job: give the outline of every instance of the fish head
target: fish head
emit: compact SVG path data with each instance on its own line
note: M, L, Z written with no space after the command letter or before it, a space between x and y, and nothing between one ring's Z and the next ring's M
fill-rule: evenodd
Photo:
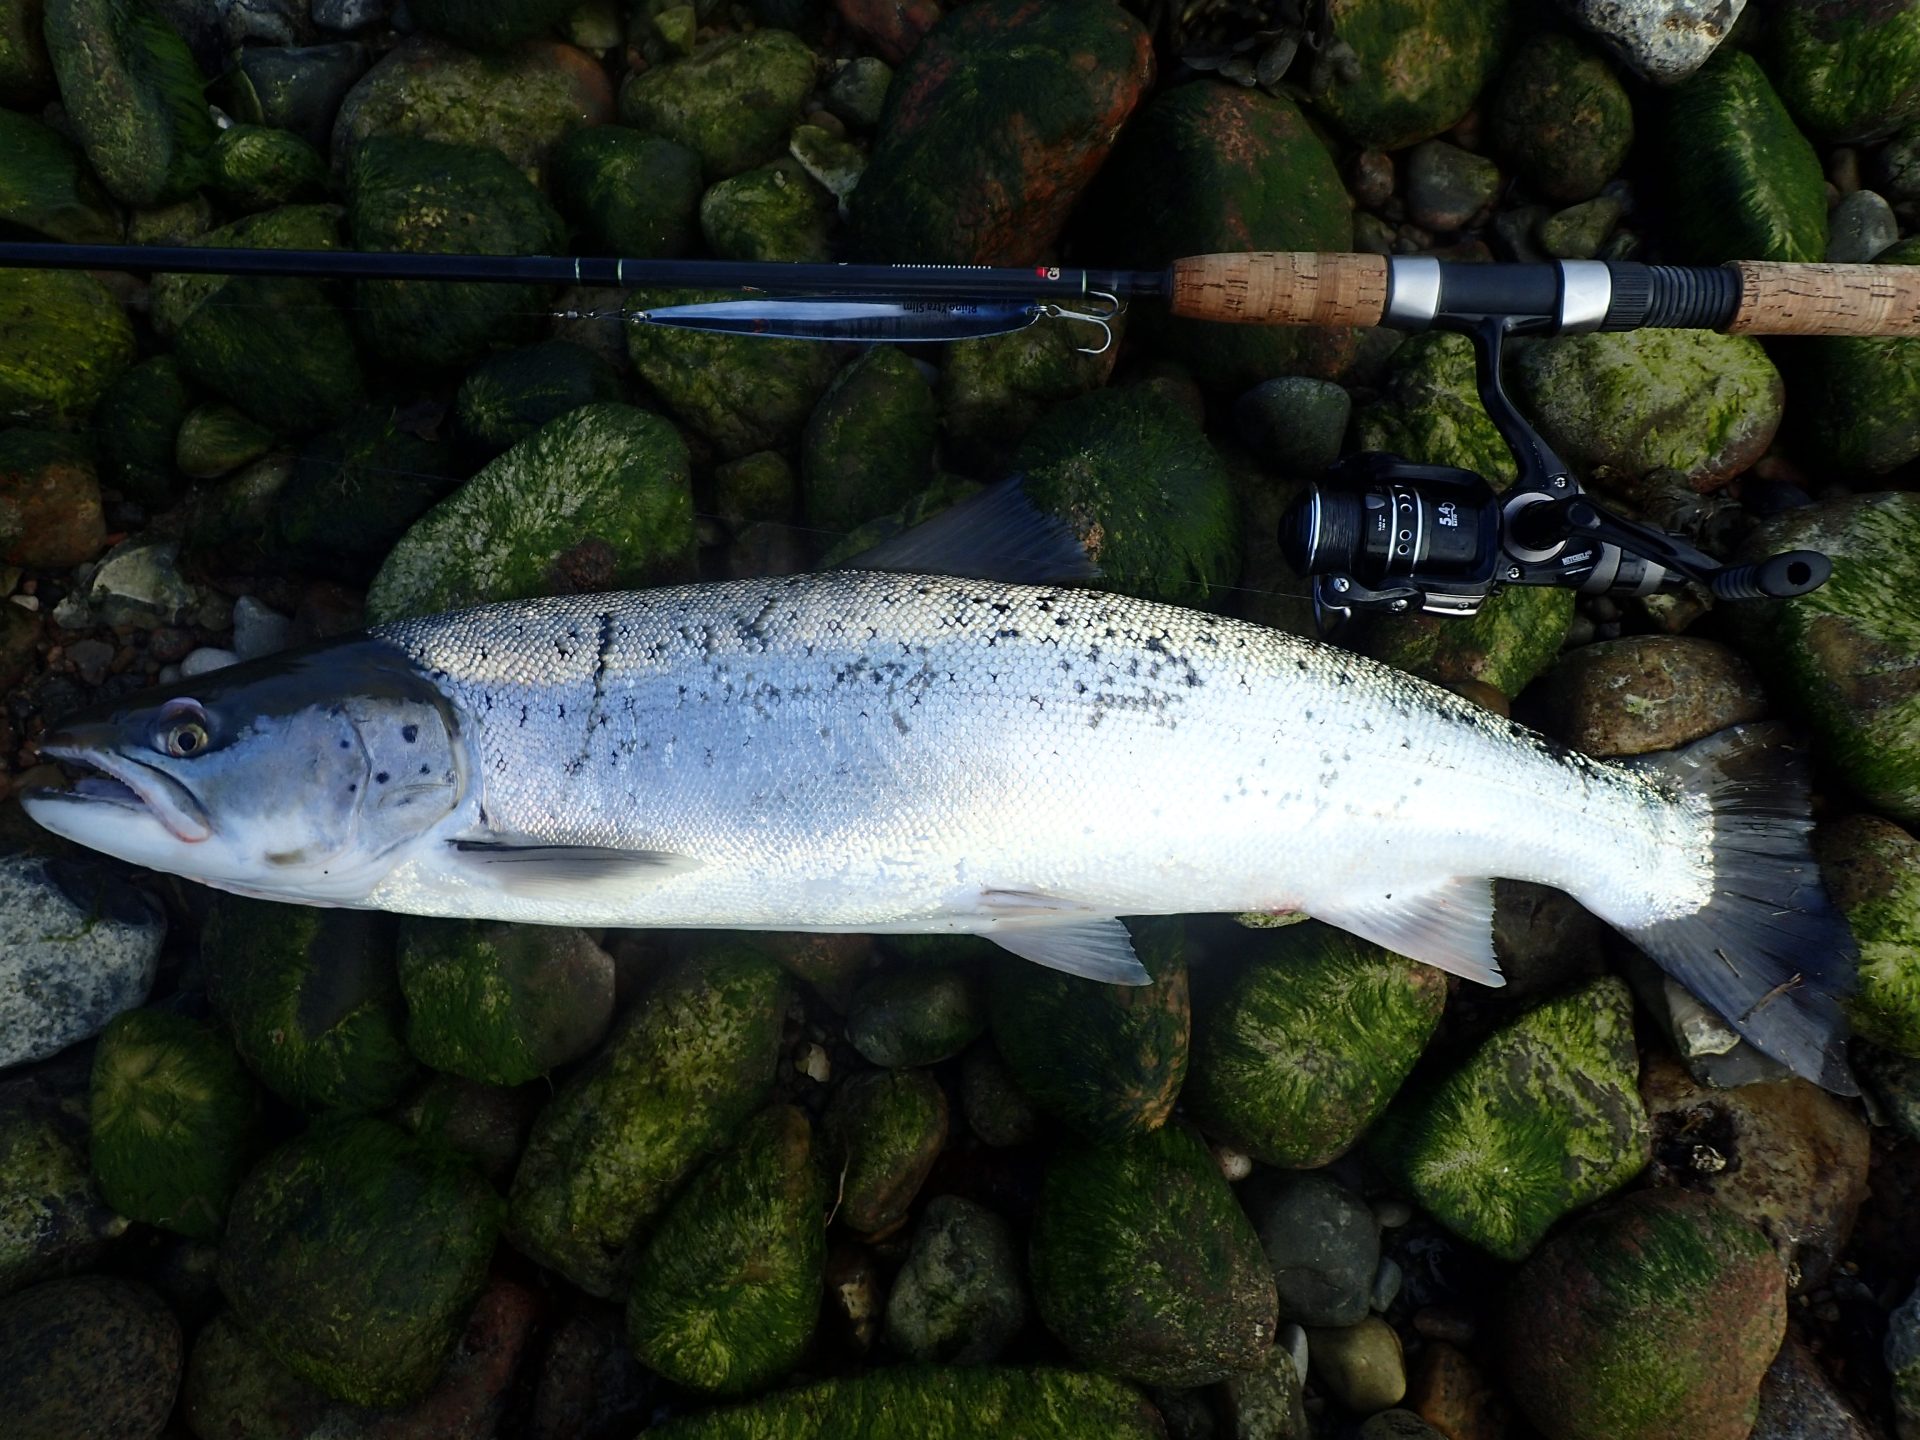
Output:
M458 806L468 784L466 756L454 710L445 695L394 646L363 638L317 646L190 678L72 717L42 739L40 752L89 772L68 788L27 792L22 801L30 817L53 832L126 861L261 898L350 905L364 898L419 839Z

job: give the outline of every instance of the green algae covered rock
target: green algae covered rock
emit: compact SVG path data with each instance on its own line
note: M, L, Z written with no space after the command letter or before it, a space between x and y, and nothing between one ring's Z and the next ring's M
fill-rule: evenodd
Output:
M397 969L408 1010L408 1046L428 1066L487 1084L510 1086L529 1081L587 1053L603 1036L612 1018L615 970L611 958L583 931L561 927L407 917L401 923Z
M1239 574L1238 510L1226 468L1192 414L1157 387L1138 385L1122 389L1100 389L1058 406L1030 430L1016 453L1013 468L1026 476L1025 491L1039 509L1065 520L1100 567L1101 586L1138 597L1191 607L1218 605Z
M89 1166L85 1097L66 1096L44 1080L30 1076L0 1083L0 1296L55 1276L89 1268L99 1262L109 1241L125 1231L129 1222L103 1203Z
M763 450L783 448L798 436L842 361L834 347L812 341L724 335L653 325L628 326L627 346L636 371L677 418L708 438L721 459L734 459ZM698 290L630 291L629 302L635 309L739 298L734 292Z
M1895 337L1809 337L1790 352L1792 383L1788 420L1803 442L1806 453L1822 467L1883 475L1920 455L1920 341ZM1908 238L1877 255L1874 264L1920 264L1920 239Z
M1771 1246L1760 1232L1713 1201L1684 1190L1642 1191L1585 1217L1541 1248L1519 1274L1505 1310L1508 1383L1522 1410L1548 1434L1568 1440L1651 1440L1680 1434L1695 1440L1744 1440L1754 1425L1760 1383L1784 1336L1786 1319L1785 1279Z
M1673 91L1665 123L1669 133L1687 136L1687 144L1665 147L1675 238L1698 264L1736 260L1821 261L1828 240L1825 183L1818 156L1798 129L1758 64L1747 51L1726 47Z
M869 165L848 202L854 249L872 261L1014 265L1039 262L1054 242L1080 193L1102 164L1153 71L1151 39L1144 27L1121 7L1094 0L985 0L949 15L914 50L894 78Z
M410 10L420 26L477 50L495 50L548 31L578 5L576 0L410 0Z
M273 433L225 402L211 402L195 407L184 419L176 437L175 462L182 474L194 479L217 478L252 462L272 448Z
M978 1365L991 1362L1024 1326L1027 1310L1021 1277L1022 1264L1007 1223L982 1205L957 1195L939 1195L928 1203L888 1297L884 1328L891 1348L915 1361Z
M1296 1170L1317 1167L1342 1156L1382 1112L1414 1065L1438 1022L1447 994L1445 974L1315 922L1249 935L1245 959L1236 963L1231 982L1195 1016L1192 1060L1183 1099L1198 1126L1263 1162Z
M1858 141L1880 139L1920 116L1920 7L1907 0L1789 0L1777 7L1768 32L1768 67L1786 104L1809 131L1825 140Z
M294 132L265 126L234 125L220 132L211 151L212 183L222 194L244 209L266 209L326 190L327 167L317 151Z
M896 347L875 346L840 372L812 412L801 441L801 471L808 522L829 531L850 531L867 520L899 509L928 483L932 470L937 415L932 391L912 360Z
M59 133L27 116L0 108L0 223L30 231L47 238L72 243L117 243L121 237L121 223L115 207L87 167L84 156Z
M822 1381L739 1406L673 1420L648 1430L649 1440L877 1440L902 1434L903 1422L917 1440L1048 1440L1161 1440L1166 1433L1155 1410L1138 1391L1116 1380L1058 1369L891 1366L860 1375Z
M789 131L801 117L805 100L815 85L816 57L794 34L773 28L746 34L729 35L706 44L685 59L634 74L624 84L619 99L620 119L630 127L672 140L698 153L709 180L733 175L773 159L784 150Z
M1595 195L1622 168L1634 136L1632 108L1628 95L1604 57L1577 39L1553 32L1540 32L1523 41L1502 73L1488 109L1493 139L1516 173L1539 195L1561 201L1580 201Z
M640 258L671 258L686 254L696 239L703 177L699 155L684 144L617 125L604 125L572 132L555 148L549 165L556 203L598 249L610 254Z
M87 415L114 380L136 358L132 328L118 301L102 283L83 272L56 272L0 269L0 414L11 424L69 423Z
M1515 459L1479 400L1472 347L1466 336L1440 332L1411 336L1393 352L1376 402L1361 409L1355 417L1357 449L1383 450L1419 464L1455 466L1476 471L1501 490L1518 478Z
M616 402L580 407L549 423L509 450L417 522L394 548L369 587L366 613L376 623L468 605L543 594L635 588L680 576L692 555L693 521L686 447L671 424L649 413Z
M379 913L291 906L221 895L203 930L203 956L209 968L208 993L248 1067L279 1097L307 1109L376 1110L391 1104L404 1094L417 1070L403 1040L404 1010L394 966L394 920Z
M1351 203L1327 148L1292 101L1226 83L1204 80L1162 91L1129 125L1088 201L1101 261L1152 269L1189 255L1263 250L1345 252L1354 248ZM1142 314L1135 321L1147 329L1163 324L1166 347L1206 385L1234 394L1281 374L1310 373L1326 377L1352 359L1355 331L1322 327L1238 325Z
M1032 1106L1088 1139L1117 1141L1164 1124L1188 1074L1190 1010L1182 924L1176 917L1132 921L1135 952L1155 981L1145 986L1112 985L1072 976L1011 957L997 958L992 973L990 1003L995 1044Z
M637 1357L652 1370L692 1390L731 1397L764 1388L790 1371L812 1338L824 1290L827 1183L817 1161L808 1117L792 1105L775 1105L742 1126L735 1144L694 1176L662 1218L642 1252L627 1310L628 1333Z
M193 395L182 366L174 356L161 355L128 368L107 388L95 410L91 424L101 481L150 509L164 508L178 493L181 479L174 465L177 432L193 405Z
M1332 0L1329 17L1336 37L1353 51L1358 63L1347 69L1335 64L1316 68L1312 94L1315 105L1353 142L1391 151L1447 131L1468 112L1482 87L1493 74L1505 42L1511 8L1507 0L1463 4L1453 0Z
M219 1260L219 1286L242 1321L288 1369L337 1398L364 1405L405 1403L425 1394L445 1364L484 1283L499 1227L499 1198L463 1161L428 1148L383 1120L342 1117L327 1121L277 1150L246 1177L233 1201Z
M151 1008L123 1012L108 1025L95 1049L91 1089L91 1158L104 1197L122 1215L193 1238L210 1239L218 1233L245 1163L259 1107L258 1091L227 1037L214 1026L176 1013Z
M622 399L622 385L615 369L592 350L563 340L549 340L489 357L468 374L455 397L455 413L462 436L476 447L491 454L506 449L558 417L586 405Z
M150 205L180 198L204 184L215 129L203 93L204 80L186 43L156 10L134 0L45 0L45 33L66 111L97 174L116 198L129 205Z
M709 250L721 258L743 261L824 262L831 258L830 234L835 211L832 195L813 180L801 166L789 157L716 182L705 194L700 205L700 226Z
M1461 1236L1506 1260L1526 1257L1558 1218L1623 1186L1646 1166L1650 1146L1649 1124L1639 1092L1630 995L1621 981L1607 977L1535 1008L1485 1041L1465 1063L1439 1083L1401 1097L1371 1138L1370 1151L1430 1214Z
M1260 1242L1203 1142L1187 1127L1174 1123L1115 1144L1065 1148L1050 1159L1033 1223L1030 1260L1036 1307L1048 1329L1089 1365L1145 1383L1176 1386L1205 1385L1257 1363L1276 1335L1274 1279Z
M661 1213L701 1158L734 1137L742 1123L765 1103L774 1076L787 986L778 966L751 947L722 945L675 965L622 1021L591 1063L573 1075L538 1116L509 1197L509 1235L521 1250L602 1299L622 1295L633 1271L635 1232Z
M891 1070L856 1074L838 1085L823 1121L824 1147L830 1169L840 1176L838 1216L850 1229L863 1234L883 1233L903 1219L946 1142L949 1106L938 1082L926 1070Z
M455 1152L469 1159L497 1188L509 1182L537 1110L550 1095L550 1087L538 1081L515 1087L487 1085L442 1072L437 1072L391 1115L395 1122L426 1143Z
M1037 324L1011 333L950 345L938 385L943 444L958 465L982 474L1002 472L1024 434L1053 406L1103 386L1112 370L1118 346L1093 356L1081 351L1080 327L1070 324Z
M1896 825L1873 816L1857 815L1822 824L1813 836L1829 895L1843 912L1860 947L1857 987L1844 1002L1854 1033L1909 1058L1920 1059L1920 842Z
M848 1042L873 1065L894 1068L932 1065L960 1053L986 1029L985 1006L977 976L970 966L913 962L887 970L862 984L850 997L846 1030Z
M1574 593L1555 587L1516 586L1495 594L1469 619L1424 615L1371 615L1356 627L1349 643L1366 655L1450 688L1477 681L1511 699L1552 663L1562 646L1574 615Z
M361 249L420 253L553 254L562 248L565 224L529 180L498 153L470 146L391 136L373 136L358 147L349 178L349 209L354 244ZM368 345L391 365L439 368L465 366L482 356L496 342L522 338L545 307L546 293L542 285L363 280L355 284L357 312Z
M1550 445L1573 466L1587 471L1601 467L1630 480L1662 467L1679 471L1699 490L1713 489L1748 468L1765 452L1779 426L1784 406L1783 381L1761 344L1753 338L1695 330L1647 330L1546 339L1526 347L1513 367L1524 406Z

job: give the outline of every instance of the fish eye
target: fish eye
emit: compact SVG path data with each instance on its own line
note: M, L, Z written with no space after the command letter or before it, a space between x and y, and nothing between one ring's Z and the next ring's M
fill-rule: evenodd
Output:
M155 739L158 748L174 758L193 758L210 747L211 737L205 713L197 702L190 700L177 700L168 703L163 709L157 722Z

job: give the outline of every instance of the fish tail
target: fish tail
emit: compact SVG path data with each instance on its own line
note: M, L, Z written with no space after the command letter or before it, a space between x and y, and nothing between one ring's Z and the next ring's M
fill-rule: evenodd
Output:
M1845 1057L1846 1020L1840 998L1852 988L1859 950L1847 924L1828 899L1810 845L1811 820L1804 762L1778 726L1737 726L1670 753L1640 762L1641 767L1707 802L1712 822L1711 849L1714 891L1709 902L1693 913L1620 929L1692 994L1723 1016L1744 1039L1798 1074L1838 1094L1859 1093Z

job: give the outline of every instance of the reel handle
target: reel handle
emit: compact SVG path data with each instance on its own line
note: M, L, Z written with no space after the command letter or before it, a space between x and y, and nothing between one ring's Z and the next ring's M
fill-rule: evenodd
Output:
M1782 553L1754 563L1724 568L1712 576L1708 587L1717 599L1791 598L1809 593L1824 583L1831 575L1832 566L1829 558L1818 552L1801 550Z

